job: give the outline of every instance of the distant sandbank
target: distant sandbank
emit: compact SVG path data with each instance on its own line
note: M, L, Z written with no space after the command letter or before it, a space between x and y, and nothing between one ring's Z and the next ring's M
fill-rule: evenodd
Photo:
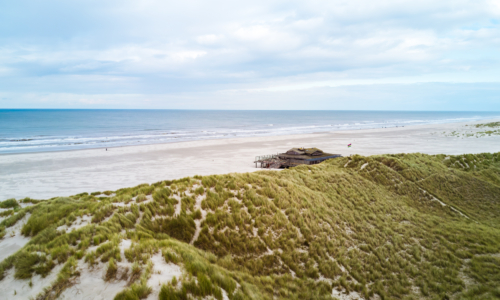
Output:
M69 151L0 155L0 200L29 197L37 199L46 199L57 196L67 196L83 192L111 190L164 180L196 175L222 174L236 172L250 172L258 170L253 163L255 156L281 152L293 147L317 147L331 153L338 153L346 156L354 154L369 155L391 153L410 153L417 152L429 154L453 154L495 152L500 151L500 135L479 133L492 129L484 128L477 128L471 125L496 121L500 120L484 120L476 122L437 124L402 127L316 133L310 134L223 139L109 148ZM346 147L351 142L352 148Z

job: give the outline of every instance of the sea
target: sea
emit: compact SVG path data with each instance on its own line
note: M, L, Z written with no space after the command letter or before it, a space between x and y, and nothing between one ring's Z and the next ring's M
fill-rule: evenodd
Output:
M464 112L400 111L275 111L183 110L90 110L68 109L0 109L0 154L71 150L190 141L247 137L284 135L389 127L474 121L486 119L500 118L500 112Z

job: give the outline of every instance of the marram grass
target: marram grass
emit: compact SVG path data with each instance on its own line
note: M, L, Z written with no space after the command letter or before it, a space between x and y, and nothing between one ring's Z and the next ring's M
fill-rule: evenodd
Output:
M15 268L15 278L26 279L36 274L45 276L58 264L65 264L58 278L38 299L55 299L79 274L76 268L78 260L84 260L86 268L105 263L104 279L117 281L117 261L130 262L131 268L127 288L116 295L115 299L142 299L152 293L147 281L152 271L151 256L159 254L168 263L180 265L184 275L160 286L159 299L222 299L224 293L231 299L333 299L333 295L354 293L362 299L500 299L500 153L458 156L411 154L348 157L333 159L314 166L301 166L279 172L261 171L255 173L201 176L122 189L40 201L28 199L32 206L20 208L14 199L0 204L13 209L0 224L0 236L23 218L30 217L20 231L32 239L26 246L0 263L0 278L4 277L7 269ZM63 225L69 226L84 216L92 220L86 225L69 232L56 229ZM133 245L121 254L119 245L123 239L130 239Z

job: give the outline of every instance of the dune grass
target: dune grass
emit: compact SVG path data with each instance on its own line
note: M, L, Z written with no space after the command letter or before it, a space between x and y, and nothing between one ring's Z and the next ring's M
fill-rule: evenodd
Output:
M56 264L65 264L66 272L55 288L58 292L69 285L77 272L74 268L76 260L84 259L90 267L100 262L108 264L103 278L116 281L117 261L127 261L133 265L128 287L114 299L142 299L152 291L146 284L152 270L151 256L160 252L166 263L179 264L185 273L173 283L165 282L160 291L160 299L222 298L223 291L232 299L333 299L332 289L344 294L355 293L364 299L495 299L500 295L500 176L500 153L453 156L410 154L347 157L334 159L314 166L301 166L279 172L263 171L252 173L192 177L123 189L34 202L31 207L15 208L15 212L0 223L0 232L15 224L29 213L29 219L20 231L31 238L30 242L18 252L0 263L0 279L8 268L15 268L16 278L29 278L35 274L47 275ZM84 215L92 216L92 223L70 232L58 230L59 226L70 225ZM125 238L132 240L132 246L121 255L119 244ZM188 244L193 239L197 226L194 220L201 220L200 233L193 246ZM196 206L197 196L202 198L201 207Z
M15 208L20 206L18 202L14 199L7 199L9 200L1 201L0 202L0 208L4 208L2 209L9 208Z
M476 128L480 128L489 127L489 128L500 127L500 122L491 122L489 123L476 124L475 126Z
M10 209L12 210L8 210L0 212L0 217L4 217L13 215L14 214L14 210Z

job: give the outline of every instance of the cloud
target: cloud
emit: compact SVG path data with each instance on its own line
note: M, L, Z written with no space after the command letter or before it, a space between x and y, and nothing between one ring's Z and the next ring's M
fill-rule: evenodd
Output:
M220 90L196 92L190 91L173 92L168 94L85 94L63 93L0 93L0 106L7 108L103 108L124 109L128 108L159 109L240 109L261 110L265 109L292 110L296 109L317 110L415 110L420 111L431 110L454 111L500 111L500 85L493 83L414 83L412 84L380 84L348 85L328 87L324 86L293 90Z
M224 36L222 35L210 34L205 34L207 35L203 35L196 37L196 41L201 44L206 45L212 45L217 43L224 39Z
M395 0L370 1L366 0L304 1L258 1L245 2L188 0L174 3L154 0L142 1L73 1L49 0L42 3L21 0L3 3L0 17L5 25L0 28L0 90L18 95L52 95L54 105L62 102L54 95L79 95L79 99L94 99L82 95L116 95L132 107L143 105L139 96L157 95L151 103L163 107L175 106L179 95L198 101L198 106L223 107L213 95L222 95L227 91L238 91L240 97L246 98L248 91L281 91L280 97L288 97L286 91L299 91L306 99L316 95L310 88L346 85L401 84L400 88L422 83L450 83L457 82L498 84L500 71L498 48L500 44L500 5L498 0L470 0L417 1ZM102 101L86 103L97 107L114 105L113 97L101 97ZM278 107L281 99L272 98L265 106ZM395 78L405 78L404 83L395 82ZM130 98L123 98L126 94L135 95ZM471 110L475 107L471 99ZM241 108L247 107L239 101Z

